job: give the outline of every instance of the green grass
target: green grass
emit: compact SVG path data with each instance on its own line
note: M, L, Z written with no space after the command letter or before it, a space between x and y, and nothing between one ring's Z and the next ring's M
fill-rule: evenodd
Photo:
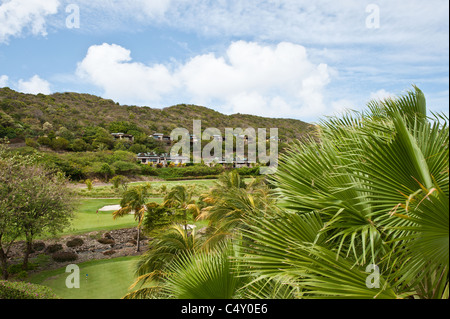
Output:
M65 273L65 267L55 270L41 272L31 277L30 282L41 284L52 288L57 295L64 299L117 299L123 297L128 291L128 287L134 282L133 265L138 257L123 257L110 259L96 260L78 264L80 268L80 288L66 288L65 281L69 273ZM94 231L136 227L137 223L132 215L113 220L112 215L113 211L96 211L104 206L119 204L121 198L92 198L97 194L109 194L117 196L104 196L108 197L118 197L116 192L109 186L94 187L91 198L85 198L79 200L79 204L75 212L75 217L70 228L60 235L79 234ZM213 186L214 180L185 180L181 181L160 181L150 182L154 190L164 184L169 188L178 185L202 185L205 190ZM207 225L208 221L197 221L196 224L199 229ZM163 201L162 196L149 199L160 204ZM136 182L129 185L143 184L145 182ZM195 222L190 218L189 223Z
M197 185L199 193L200 192L206 191L213 186L215 179L201 179L197 180L191 180L169 181L162 181L140 182L132 182L127 185L132 186L140 185L150 183L151 187L152 187L151 192L153 192L155 196L159 196L163 197L164 195L159 192L159 188L164 184L169 189L175 186L180 185L184 185L188 186L193 185ZM105 186L96 186L91 190L84 188L74 189L78 197L87 198L121 198L122 190L121 188L115 190L112 186L109 185Z
M98 209L104 207L102 206L119 204L120 199L80 199L80 205L76 208L75 217L72 222L72 226L62 234L64 235L71 234L77 234L101 230L108 230L124 228L136 227L137 223L134 218L134 215L125 216L114 220L112 216L113 211L100 211L96 213ZM151 200L162 204L162 198L152 198Z
M178 185L203 185L209 187L207 188L212 187L216 179L200 179L196 180L188 180L168 181L151 181L150 184L155 188L159 187L164 184L168 187L172 187ZM147 182L132 182L134 183L130 183L130 185L135 185L144 184Z
M128 291L129 286L134 282L134 264L138 257L135 256L131 257L122 257L109 259L90 261L78 264L80 272L80 288L67 288L66 283L66 279L71 273L65 272L66 266L55 270L45 271L31 277L30 282L50 287L58 297L65 299L119 299L125 295Z

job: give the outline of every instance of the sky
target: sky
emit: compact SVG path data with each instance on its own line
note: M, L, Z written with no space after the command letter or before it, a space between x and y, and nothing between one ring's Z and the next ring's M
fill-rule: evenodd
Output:
M315 1L289 0L142 0L127 1L111 0L0 0L0 86L26 93L76 92L93 94L122 104L161 108L183 103L206 106L225 114L241 113L270 117L298 119L316 123L325 117L342 113L347 109L363 110L370 100L405 94L416 85L425 93L429 111L449 113L449 2L445 0L371 0Z

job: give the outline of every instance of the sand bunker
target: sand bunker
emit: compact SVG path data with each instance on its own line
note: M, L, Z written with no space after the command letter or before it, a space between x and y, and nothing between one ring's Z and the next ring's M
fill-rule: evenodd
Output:
M99 211L115 211L120 209L122 207L119 205L107 205L99 209Z

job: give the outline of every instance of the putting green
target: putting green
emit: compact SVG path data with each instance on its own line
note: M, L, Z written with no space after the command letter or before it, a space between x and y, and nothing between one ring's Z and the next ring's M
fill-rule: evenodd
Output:
M80 288L68 288L66 285L66 280L69 276L69 282L74 282L73 278L74 272L65 272L66 267L51 271L45 271L31 278L31 283L36 283L50 287L54 291L56 295L63 299L119 299L129 292L128 288L134 281L134 264L138 257L122 257L104 260L91 261L78 264L79 270L79 278Z

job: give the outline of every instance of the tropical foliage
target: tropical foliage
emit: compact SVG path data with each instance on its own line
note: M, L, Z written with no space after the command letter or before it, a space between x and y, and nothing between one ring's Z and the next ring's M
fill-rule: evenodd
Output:
M262 278L280 278L300 289L298 297L341 298L399 298L411 296L419 298L448 298L449 206L448 118L438 115L427 118L424 94L416 87L415 91L397 99L370 102L368 112L347 114L341 118L332 118L322 123L322 143L297 144L284 158L274 179L283 212L277 217L266 220L255 220L246 237L253 242L251 251L246 255L251 271L259 273ZM376 269L380 281L365 283L373 273L370 269Z
M199 246L173 245L173 241L161 235L155 243L163 253L153 249L140 261L138 283L147 278L158 280L144 282L150 286L126 297L177 298L448 298L449 238L449 184L448 117L440 114L427 114L424 94L414 86L414 90L399 98L370 102L366 111L346 113L340 117L326 118L320 125L320 142L312 139L307 143L298 143L282 156L278 170L270 179L270 184L258 182L245 184L237 174L224 174L209 192L201 196L196 204L199 211L198 218L209 220L208 230L202 234L178 227L178 237L194 240ZM185 209L189 201L184 197L176 202Z
M113 217L114 219L125 216L129 214L134 214L135 219L138 223L137 228L137 251L140 251L140 234L141 226L143 221L146 208L145 203L146 205L149 195L150 184L145 184L132 187L126 190L123 195L122 199L120 203L121 208L113 213Z

